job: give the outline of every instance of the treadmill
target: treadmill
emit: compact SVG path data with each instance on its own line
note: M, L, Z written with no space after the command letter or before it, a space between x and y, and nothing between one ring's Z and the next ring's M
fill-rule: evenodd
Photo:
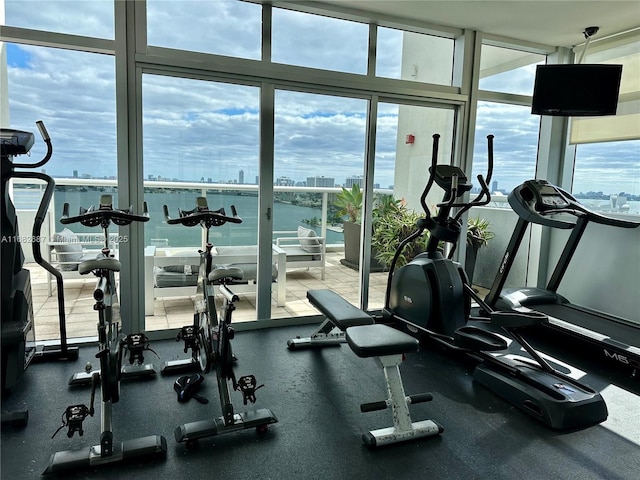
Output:
M640 223L612 218L592 211L580 203L568 192L544 180L528 180L514 189L508 196L508 201L519 218L490 291L484 301L491 307L498 310L534 310L547 314L549 320L546 326L596 346L604 357L617 362L618 366L631 372L634 377L640 375L640 324L573 304L566 298L558 294L557 290L588 224L592 222L613 227L628 228L638 228ZM526 230L530 223L561 229L571 229L570 234L546 288L503 288ZM557 214L567 214L574 217L574 221L568 221L565 216L557 219Z

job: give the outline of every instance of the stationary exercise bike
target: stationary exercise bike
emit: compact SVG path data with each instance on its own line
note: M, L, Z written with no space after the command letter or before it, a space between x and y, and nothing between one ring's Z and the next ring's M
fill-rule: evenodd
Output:
M120 315L115 274L121 270L121 262L113 257L110 250L108 228L111 223L122 226L137 221L145 222L149 219L146 207L143 215L133 214L131 208L122 210L113 208L111 195L102 195L99 207L81 208L79 216L69 217L69 204L64 205L61 223L68 224L79 222L86 226L99 226L103 229L105 245L100 254L94 259L81 262L78 267L79 274L93 273L98 279L94 293L94 308L98 313L98 351L96 355L100 363L100 370L88 372L92 387L90 405L69 405L62 416L62 424L53 436L66 427L68 437L72 438L76 432L82 437L84 419L95 414L94 403L96 389L100 386L101 396L101 427L100 444L85 450L71 450L54 453L51 457L49 465L43 474L47 474L115 462L141 456L166 455L166 440L163 436L153 435L114 443L112 419L112 406L120 399L120 381L122 377L122 360L125 350L129 350L129 359L131 363L140 361L143 350L149 349L145 334L125 335L120 331Z
M604 400L598 392L558 371L536 351L523 337L523 331L530 327L548 322L546 315L537 312L507 311L495 311L483 302L472 288L463 267L438 250L441 242L456 244L460 237L462 215L474 206L487 204L490 200L489 184L493 167L493 136L488 136L488 172L486 176L478 175L481 191L473 200L466 202L459 199L473 188L461 168L449 165L437 165L439 135L434 135L432 158L428 181L420 200L426 216L419 221L417 230L401 243L391 265L383 315L420 339L431 339L451 349L465 352L481 361L474 371L474 379L517 407L555 429L573 429L594 425L607 419L607 410ZM426 251L396 271L395 266L403 248L411 241L423 234L427 230L430 235ZM434 182L445 191L443 201L437 205L439 211L432 218L425 200ZM489 322L471 322L470 317L472 298L489 317ZM527 359L507 344L505 336L521 346L529 354ZM452 216L453 208L460 209Z
M34 133L4 128L0 130L1 147L2 195L3 202L2 213L2 240L1 244L2 288L2 393L11 392L30 363L42 360L74 360L78 358L78 348L69 346L67 342L62 274L42 257L41 243L48 241L40 235L55 188L55 182L51 176L33 170L44 166L52 157L53 149L50 137L42 121L35 122L48 149L42 159L33 163L18 163L13 160L17 156L29 154L34 143ZM56 277L60 339L59 345L36 346L32 298L31 291L30 272L23 268L24 258L22 243L31 243L34 260L40 265ZM44 181L46 186L36 214L31 236L21 236L18 231L18 221L14 205L9 192L9 181L14 178ZM23 411L2 416L2 424L26 425L29 412Z
M131 208L124 210L113 209L111 195L101 195L99 209L92 207L88 209L81 208L79 216L69 217L69 204L63 205L63 215L60 220L62 224L80 223L90 227L100 226L102 228L105 242L102 250L97 256L98 260L113 257L109 243L108 228L111 222L117 225L127 225L134 221L147 222L149 218L145 205L145 211L143 215L136 215L131 213ZM128 378L147 377L157 375L153 363L145 363L144 352L149 351L157 356L156 352L150 347L150 341L144 333L131 333L126 335L123 334L121 343L122 351L128 353L128 363L119 362L121 378ZM70 386L92 385L94 374L100 374L101 370L94 370L89 362L83 371L73 374L68 383ZM86 274L93 271L96 276L104 276L113 288L113 295L116 295L116 285L114 273L119 271L120 262L117 262L118 270L112 270L108 273L103 270L95 271L86 268L82 269L78 268L80 274ZM115 323L113 328L120 327L119 323ZM114 297L117 307L117 297ZM110 326L111 321L107 320Z
M247 375L236 378L233 368L234 361L231 344L235 332L231 326L233 312L238 298L229 287L229 283L243 278L242 271L234 267L223 268L219 267L213 268L214 247L209 240L209 231L211 227L218 227L228 223L241 223L242 219L237 214L235 207L231 206L231 216L227 216L223 208L212 212L209 208L205 197L199 197L193 210L179 210L179 218L171 218L167 206L163 206L167 224L179 224L190 227L200 225L205 231L205 242L204 249L200 251L200 265L193 324L182 328L178 338L185 341L185 354L189 349L193 352L191 359L183 360L179 366L188 367L197 363L206 374L215 368L217 380L222 416L214 419L192 422L177 427L175 431L176 442L185 442L188 448L196 446L198 439L243 429L254 428L259 432L265 431L268 425L279 421L269 409L262 409L236 414L230 396L229 382L232 390L238 390L242 393L244 405L256 402L255 391L264 385L258 385L255 376ZM219 320L217 316L215 289L216 285L223 299Z

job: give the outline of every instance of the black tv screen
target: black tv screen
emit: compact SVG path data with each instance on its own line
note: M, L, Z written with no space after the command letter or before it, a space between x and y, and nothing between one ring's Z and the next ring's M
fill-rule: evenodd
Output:
M622 69L622 65L606 64L574 64L570 65L538 65L536 73L531 114L561 116L599 116L616 115Z

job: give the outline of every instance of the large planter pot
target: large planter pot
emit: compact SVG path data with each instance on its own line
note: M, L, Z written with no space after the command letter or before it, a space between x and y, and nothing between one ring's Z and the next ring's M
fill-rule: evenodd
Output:
M470 284L473 285L473 278L475 267L477 255L479 248L478 246L467 244L466 248L465 259L465 272L467 273L468 279Z
M344 248L345 258L340 260L341 264L346 266L355 270L359 269L360 242L361 236L360 237L361 225L357 223L349 222L343 222ZM384 267L376 260L374 251L372 247L370 269L371 272L380 272L384 270Z

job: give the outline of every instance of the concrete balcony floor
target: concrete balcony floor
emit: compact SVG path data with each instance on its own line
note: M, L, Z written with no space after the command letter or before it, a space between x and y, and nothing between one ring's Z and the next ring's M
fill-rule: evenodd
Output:
M336 291L353 304L358 305L358 272L342 265L339 260L344 257L342 252L329 252L327 258L325 280L321 280L319 269L308 269L291 270L287 272L286 305L279 308L272 299L271 318L275 319L314 315L318 314L305 297L308 289L330 288ZM97 316L94 310L93 291L95 287L94 276L86 279L64 278L65 312L68 338L96 336L96 326ZM32 287L36 337L37 341L46 340L59 339L58 308L55 279L52 279L52 295L49 297L48 274L42 267L34 263L29 263L24 266L30 271ZM154 315L145 317L145 329L148 331L179 328L192 322L195 297L177 297L159 298L155 300ZM373 273L370 277L370 290L369 309L378 309L383 306L387 277L387 273ZM233 316L235 322L247 322L256 320L256 295L241 294Z

